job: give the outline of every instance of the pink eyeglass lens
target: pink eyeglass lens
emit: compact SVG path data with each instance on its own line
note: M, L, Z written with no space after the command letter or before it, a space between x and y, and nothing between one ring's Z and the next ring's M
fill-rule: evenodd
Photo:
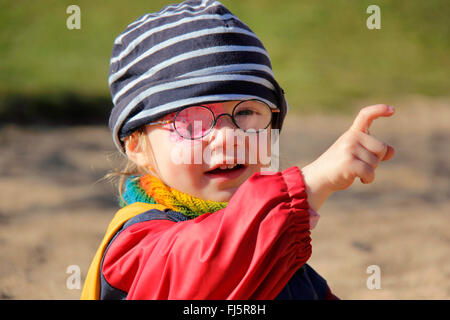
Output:
M182 137L190 139L196 139L200 138L204 136L211 130L212 124L214 121L214 115L211 110L205 107L201 106L194 106L182 110L178 113L175 119L174 125L175 129Z

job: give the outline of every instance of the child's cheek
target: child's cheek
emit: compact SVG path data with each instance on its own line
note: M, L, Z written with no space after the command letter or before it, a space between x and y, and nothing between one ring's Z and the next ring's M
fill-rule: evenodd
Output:
M181 143L184 139L174 130L173 125L174 124L168 124L167 126L170 131L169 138L170 136L170 141L173 143Z

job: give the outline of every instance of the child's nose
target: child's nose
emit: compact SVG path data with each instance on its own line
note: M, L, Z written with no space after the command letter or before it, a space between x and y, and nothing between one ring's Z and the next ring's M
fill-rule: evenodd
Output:
M221 114L217 119L216 124L212 129L210 133L206 137L209 143L211 143L215 147L220 146L224 146L228 143L234 143L234 138L235 132L237 128L234 124L230 115L225 114Z

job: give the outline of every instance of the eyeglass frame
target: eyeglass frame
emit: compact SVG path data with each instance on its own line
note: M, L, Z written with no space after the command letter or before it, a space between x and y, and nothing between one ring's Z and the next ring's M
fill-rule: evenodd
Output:
M247 132L246 130L243 129L238 126L234 118L234 112L237 107L242 103L250 101L256 101L262 103L267 106L267 107L271 112L271 118L265 128L258 129L258 131L247 131L254 133L258 133L268 128L273 121L273 113L280 113L280 109L275 109L271 108L268 104L260 100L256 99L249 99L240 101L234 106L231 114L227 113L221 113L216 117L212 109L205 105L195 105L187 106L177 111L173 119L174 120L163 120L159 121L151 122L145 125L159 125L159 124L163 125L167 124L174 123L179 113L189 108L194 107L202 107L208 110L212 113L214 121L212 123L206 134L200 137L196 138L187 138L179 133L174 125L174 129L178 135L184 139L191 140L196 140L201 139L208 135L211 131L217 124L218 120L221 116L228 115L231 119L234 125L240 130Z

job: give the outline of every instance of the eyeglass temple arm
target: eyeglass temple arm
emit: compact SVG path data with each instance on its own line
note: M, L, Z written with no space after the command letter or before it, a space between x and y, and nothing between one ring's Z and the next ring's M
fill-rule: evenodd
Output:
M149 123L146 125L155 125L164 124L162 125L166 124L173 123L175 122L172 120L165 120L163 121L158 121Z

